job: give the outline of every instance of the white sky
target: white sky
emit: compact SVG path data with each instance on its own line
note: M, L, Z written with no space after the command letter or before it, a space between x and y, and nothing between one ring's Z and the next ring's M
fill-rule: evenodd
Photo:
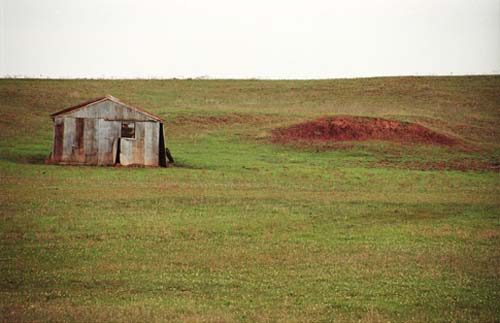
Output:
M241 0L0 0L0 76L59 77L69 78L106 77L134 78L155 77L167 78L208 76L214 78L328 78L396 75L500 74L500 0Z

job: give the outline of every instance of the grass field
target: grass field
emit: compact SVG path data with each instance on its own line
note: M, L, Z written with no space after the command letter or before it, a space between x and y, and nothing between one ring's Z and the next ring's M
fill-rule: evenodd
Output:
M3 321L130 321L227 322L500 322L500 76L470 77L418 77L304 81L214 80L145 80L141 81L67 80L0 80L0 316ZM48 166L43 163L51 150L52 126L49 113L106 93L165 117L167 144L176 159L176 165L165 169ZM460 148L383 142L340 143L328 148L323 145L280 146L271 142L270 133L274 128L329 115L373 116L415 122L465 142Z

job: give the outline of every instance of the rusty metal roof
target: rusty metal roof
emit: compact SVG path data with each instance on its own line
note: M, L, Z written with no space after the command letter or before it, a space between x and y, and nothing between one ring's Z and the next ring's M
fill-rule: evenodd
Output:
M156 115L139 108L133 106L129 104L125 103L118 99L110 95L105 95L107 96L100 97L83 102L77 105L66 108L57 112L50 114L51 118L55 118L56 116L60 116L77 110L82 109L90 105L106 100L110 100L114 102L125 106L140 113L144 114L156 120L164 122L164 120L160 117Z

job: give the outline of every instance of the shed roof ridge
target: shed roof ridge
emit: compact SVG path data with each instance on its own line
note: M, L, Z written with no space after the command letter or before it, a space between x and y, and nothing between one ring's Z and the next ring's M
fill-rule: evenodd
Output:
M154 119L160 121L164 121L161 117L146 111L140 108L136 107L124 102L117 98L111 95L107 94L107 95L86 101L81 103L64 109L53 113L50 116L53 118L57 116L62 115L79 110L80 110L89 106L105 100L110 100L114 102L127 107L140 113L148 116Z

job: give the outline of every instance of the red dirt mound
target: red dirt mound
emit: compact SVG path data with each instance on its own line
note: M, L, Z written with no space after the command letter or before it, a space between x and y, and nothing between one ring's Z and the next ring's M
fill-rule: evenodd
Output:
M411 123L376 118L349 116L339 116L337 117L326 117L284 128L276 129L272 132L274 142L285 143L290 143L296 141L361 141L378 140L421 143L450 146L459 143L456 139L451 138L433 131L420 125Z

